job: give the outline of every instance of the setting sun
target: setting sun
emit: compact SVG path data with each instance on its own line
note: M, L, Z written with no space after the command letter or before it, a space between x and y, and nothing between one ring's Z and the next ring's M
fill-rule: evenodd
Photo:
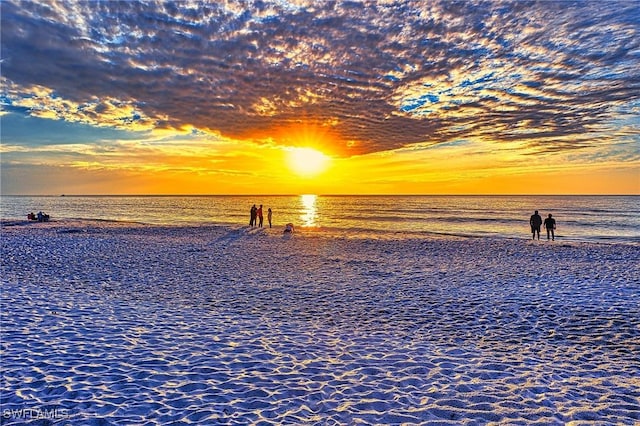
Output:
M329 157L322 153L312 148L291 148L288 152L287 161L290 169L298 175L304 177L314 177L325 171L329 165Z

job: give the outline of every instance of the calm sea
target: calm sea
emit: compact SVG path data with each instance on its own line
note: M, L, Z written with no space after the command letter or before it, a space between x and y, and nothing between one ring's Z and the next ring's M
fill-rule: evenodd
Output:
M293 196L1 196L0 216L3 220L26 219L26 213L43 211L51 215L52 219L93 219L167 225L201 225L248 226L250 206L255 204L264 206L265 222L267 208L272 208L274 227L281 227L289 221L306 232L323 232L348 237L382 237L401 233L412 235L450 235L471 237L530 238L529 218L535 209L545 218L550 212L557 221L557 240L640 243L640 196L326 196L302 195Z

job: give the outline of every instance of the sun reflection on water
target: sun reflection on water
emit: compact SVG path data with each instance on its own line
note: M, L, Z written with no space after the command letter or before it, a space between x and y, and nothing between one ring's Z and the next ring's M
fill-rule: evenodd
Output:
M301 195L302 211L301 218L302 226L307 227L317 227L317 211L316 204L317 196L310 194Z

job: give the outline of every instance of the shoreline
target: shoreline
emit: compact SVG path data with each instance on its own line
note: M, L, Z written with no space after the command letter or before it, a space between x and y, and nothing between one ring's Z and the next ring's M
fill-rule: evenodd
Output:
M593 244L640 246L640 241L619 239L619 237L602 237L594 240L567 238L561 234L556 233L556 241L548 241L542 230L540 240L532 240L526 232L518 235L480 235L471 233L449 232L419 231L374 230L365 228L337 228L314 226L297 226L297 236L310 238L315 237L326 239L415 240L470 240L479 239L515 241L527 241L541 244L546 243L558 245ZM207 222L188 224L183 223L169 224L106 219L86 218L55 218L45 222L16 219L0 219L0 232L12 229L25 227L36 230L54 230L58 232L87 232L91 230L134 227L139 228L176 230L185 229L217 229L235 233L242 233L250 235L257 234L273 236L278 236L282 234L283 226L275 225L271 230L268 226L262 227L251 227L235 223L223 223Z
M639 421L640 333L640 272L636 264L640 247L624 244L541 242L519 239L462 238L380 239L319 238L302 232L289 239L275 232L213 226L180 227L133 224L53 221L35 226L2 227L2 289L3 409L56 409L70 424L192 422L242 424L406 423L459 424L525 424L578 422L631 423ZM7 416L2 424L22 424L24 419Z
M452 236L466 238L526 238L531 236L529 219L533 210L540 210L544 216L551 212L558 222L557 236L560 241L640 244L640 212L634 197L540 197L530 196L498 197L437 197L427 196L375 197L361 196L329 197L306 195L307 196L183 197L146 198L142 197L52 197L39 199L26 197L13 198L2 203L0 217L5 221L21 222L29 211L44 211L50 214L52 220L70 220L95 219L142 223L169 226L225 226L235 229L249 224L249 209L252 203L262 204L273 211L273 223L276 229L291 221L299 229L337 238L375 238L396 239L403 236L414 238L447 238Z

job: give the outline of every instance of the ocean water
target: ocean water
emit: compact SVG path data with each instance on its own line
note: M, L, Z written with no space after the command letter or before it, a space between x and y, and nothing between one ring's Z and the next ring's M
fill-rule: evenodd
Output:
M640 196L325 196L321 195L279 196L1 196L0 201L0 217L4 220L24 220L29 212L45 211L54 219L85 219L130 222L163 225L217 225L237 227L248 226L250 205L263 205L266 226L266 213L269 206L273 211L273 226L280 229L289 221L305 233L323 233L350 238L381 238L400 235L433 237L450 235L463 237L530 238L529 218L535 209L545 218L550 212L557 221L556 240L563 241L618 242L640 244Z

